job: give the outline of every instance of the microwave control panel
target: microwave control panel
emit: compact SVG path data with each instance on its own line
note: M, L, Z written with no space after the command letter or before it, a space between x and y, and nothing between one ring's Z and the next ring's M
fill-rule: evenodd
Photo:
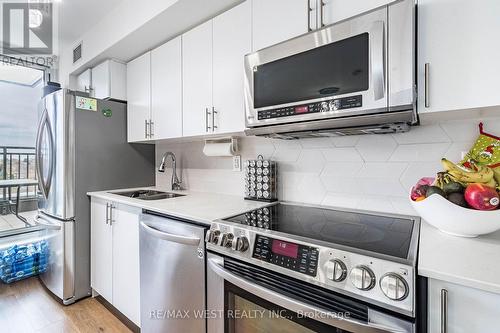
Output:
M311 247L271 238L265 236L257 235L252 257L258 259L295 271L315 277L317 273L318 259L318 249Z
M257 113L258 120L277 118L323 112L333 112L346 109L357 108L362 106L362 95L357 95L343 98L334 99L327 101L311 103L303 105L282 108L269 110L259 111Z

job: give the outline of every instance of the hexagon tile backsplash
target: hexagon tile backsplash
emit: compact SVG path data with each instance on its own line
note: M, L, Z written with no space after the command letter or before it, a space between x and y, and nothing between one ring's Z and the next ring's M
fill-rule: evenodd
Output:
M306 139L287 141L253 137L242 137L239 146L242 160L253 159L259 154L279 162L279 199L283 200L339 207L405 214L415 214L407 198L410 187L421 177L434 175L441 170L440 160L443 156L454 161L459 161L463 151L468 151L477 137L479 119L449 121L414 127L410 132L390 135L370 135ZM175 143L157 143L156 153L158 162L164 151L173 151L178 158L182 176L183 186L194 191L205 191L238 195L243 195L243 172L232 172L232 159L227 157L208 157L202 154L203 142ZM500 118L485 119L486 130L494 134L500 134ZM157 184L161 185L170 184L170 171L163 174L157 173Z

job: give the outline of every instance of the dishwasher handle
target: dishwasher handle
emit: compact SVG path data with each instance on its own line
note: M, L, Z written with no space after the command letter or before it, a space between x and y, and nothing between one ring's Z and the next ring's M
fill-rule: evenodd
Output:
M186 245L196 246L200 244L201 239L197 237L192 237L177 235L161 231L148 225L144 222L140 222L142 228L147 232L153 236L159 238L163 240L169 241Z

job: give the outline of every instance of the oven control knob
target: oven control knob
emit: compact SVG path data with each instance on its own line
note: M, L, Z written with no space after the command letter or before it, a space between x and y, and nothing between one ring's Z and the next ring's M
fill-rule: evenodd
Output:
M372 289L375 285L376 278L372 270L366 266L355 266L351 271L350 276L352 284L358 289L363 290L368 290Z
M380 280L380 287L385 296L392 300L396 301L400 301L405 299L408 295L409 291L408 285L404 278L399 275L395 273L388 273L383 276Z
M329 107L330 111L336 111L340 109L340 100L331 100L329 103Z
M242 236L238 237L237 237L232 240L232 249L236 251L243 252L244 252L248 249L249 245L249 242L247 238L248 237Z
M206 237L206 241L212 244L218 244L220 235L220 231L218 230L209 230L207 233Z
M335 260L331 260L328 262L327 271L327 275L329 279L335 282L339 282L344 281L347 275L347 270L346 266L342 261L338 259L333 259Z
M330 111L328 102L321 102L320 107L320 111L322 112L326 112Z
M232 233L226 233L222 235L222 239L220 245L227 248L231 248L232 247L232 243L234 236Z

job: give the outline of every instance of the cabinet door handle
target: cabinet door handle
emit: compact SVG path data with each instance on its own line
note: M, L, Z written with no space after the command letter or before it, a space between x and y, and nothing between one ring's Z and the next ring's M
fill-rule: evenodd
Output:
M149 122L149 137L152 138L154 137L154 123L151 119Z
M214 109L216 108L212 107L212 132L213 132L218 128L215 124L215 115L219 113Z
M149 134L148 133L148 121L149 120L145 119L145 138L148 138Z
M311 30L312 32L311 23L311 15L312 9L310 3L311 0L308 0L307 3L307 25L309 33Z
M211 128L209 125L209 117L211 113L209 110L208 106L205 110L205 118L206 132L209 132Z
M319 27L321 28L325 26L324 22L323 21L323 14L325 3L323 0L319 0L319 23L320 23Z
M430 65L429 63L425 63L424 68L424 104L426 108L429 108L430 104L429 99L429 69Z
M110 207L109 203L106 203L106 219L105 221L107 225L109 221L109 207Z
M116 221L113 218L113 209L116 208L114 204L109 204L109 225L112 226L112 224Z
M447 333L448 313L448 291L445 289L441 289L441 328L440 332L443 333Z

